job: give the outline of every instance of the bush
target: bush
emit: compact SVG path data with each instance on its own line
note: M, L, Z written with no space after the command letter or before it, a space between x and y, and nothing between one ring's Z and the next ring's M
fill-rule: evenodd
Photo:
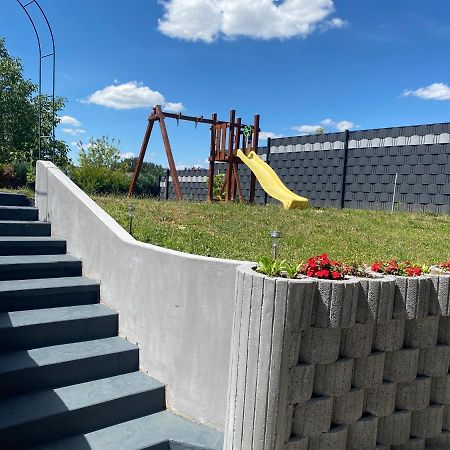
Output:
M15 188L22 187L26 185L27 181L28 164L23 162L17 162L0 164L0 188Z
M103 167L87 166L82 167L76 167L72 168L70 176L75 183L88 194L122 194L127 192L130 183L130 179L124 172Z

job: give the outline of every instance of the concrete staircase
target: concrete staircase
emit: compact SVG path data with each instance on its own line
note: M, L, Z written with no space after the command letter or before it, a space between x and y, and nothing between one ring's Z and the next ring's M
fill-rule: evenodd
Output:
M82 262L66 253L66 245L63 240L52 238L50 224L38 221L38 211L29 205L27 198L21 195L0 193L0 446L1 450L30 448L75 450L94 449L153 449L164 450L205 449L218 450L222 448L222 437L220 433L190 422L166 410L164 385L139 371L139 348L118 335L118 314L100 303L99 284L82 276Z

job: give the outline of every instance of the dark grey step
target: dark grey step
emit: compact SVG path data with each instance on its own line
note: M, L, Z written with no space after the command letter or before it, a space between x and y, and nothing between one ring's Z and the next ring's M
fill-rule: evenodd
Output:
M63 240L50 237L20 236L0 236L0 256L25 255L36 255L59 254L66 254L66 242Z
M11 206L30 206L30 202L31 203L29 198L22 194L9 193L5 192L0 192L0 205Z
M26 221L38 221L38 209L33 207L27 206L0 206L0 220Z
M70 386L49 390L40 391L9 398L0 402L0 432L2 448L12 449L25 448L61 438L89 432L164 410L165 406L164 386L155 380L139 372L131 373ZM85 446L78 449L89 448Z
M223 438L222 433L188 421L167 411L164 411L82 435L69 438L38 447L41 450L78 450L82 449L103 450L136 450L140 449L165 450L193 450L197 449L222 450Z
M51 236L51 227L50 223L37 221L33 222L27 221L0 221L0 236Z
M52 278L61 277L80 276L82 269L81 260L68 255L21 255L19 256L0 256L0 281L7 280L19 280L43 278Z
M0 313L0 349L15 350L28 349L89 340L100 339L117 335L118 329L118 314L102 304L75 306Z
M139 370L139 352L137 346L118 336L109 338L88 341L6 353L0 355L0 395L5 396L47 388L54 388L76 384L135 371Z
M91 304L99 303L100 285L96 282L84 277L63 277L59 278L53 278L4 281L0 282L0 312L6 312L68 306Z

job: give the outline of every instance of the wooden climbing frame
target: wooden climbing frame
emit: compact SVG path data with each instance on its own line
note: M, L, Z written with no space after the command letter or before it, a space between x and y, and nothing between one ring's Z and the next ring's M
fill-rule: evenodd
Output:
M211 132L209 162L208 201L214 201L214 170L216 161L228 164L221 194L225 193L225 201L235 200L237 193L241 202L244 198L239 178L238 169L240 160L236 155L237 149L241 149L246 155L251 150L257 152L258 147L260 115L255 115L253 126L242 124L241 118L236 118L236 111L231 109L229 121L218 121L216 112L211 115L211 119L207 119L202 116L196 117L162 111L161 106L157 105L153 108L148 120L147 126L137 163L128 194L130 196L134 194L137 182L142 166L153 128L155 122L159 122L162 138L173 183L177 200L181 200L183 196L167 130L165 120L167 118L185 121L195 122L197 124L209 124ZM255 175L251 173L249 202L254 202L256 181Z

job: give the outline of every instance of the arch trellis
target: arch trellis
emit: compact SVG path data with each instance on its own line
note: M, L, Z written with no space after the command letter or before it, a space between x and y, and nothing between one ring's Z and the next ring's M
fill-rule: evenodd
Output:
M54 148L56 116L55 99L55 87L56 65L56 56L54 36L50 23L43 9L37 0L30 0L25 2L22 0L16 0L29 19L35 33L38 46L39 58L39 72L38 87L39 91L38 106L39 117L38 130L38 155L41 160L41 144L43 139L50 139L52 143L52 149ZM52 108L52 128L51 135L42 135L42 71L43 61L51 56L52 66L52 78L51 82L52 90L51 96ZM33 18L32 10L28 8L34 4L37 7L38 11L44 20L51 39L51 51L43 53L41 37L35 21ZM54 155L52 151L52 160Z

